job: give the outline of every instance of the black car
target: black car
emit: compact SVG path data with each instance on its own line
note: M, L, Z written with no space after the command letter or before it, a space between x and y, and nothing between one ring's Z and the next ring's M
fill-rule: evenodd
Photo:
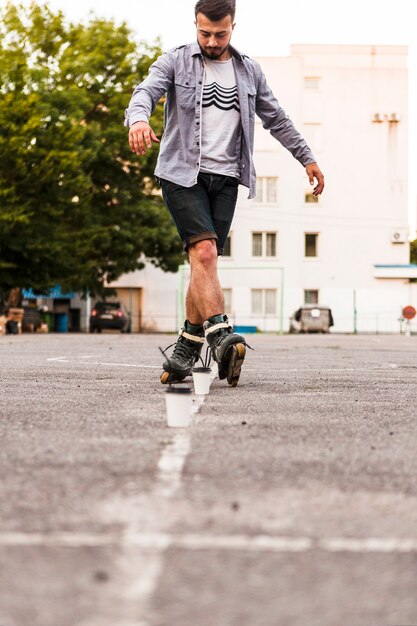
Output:
M104 329L120 330L122 332L130 332L130 322L128 313L125 306L119 302L108 302L100 301L95 304L90 316L90 332L100 332Z

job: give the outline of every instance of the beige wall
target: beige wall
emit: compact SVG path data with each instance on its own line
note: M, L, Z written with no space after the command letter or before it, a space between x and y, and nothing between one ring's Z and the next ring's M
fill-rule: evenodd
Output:
M141 313L141 288L117 288L117 294L116 299L125 305L127 311L131 313L131 320L132 324L131 328L131 332L139 332L139 328Z

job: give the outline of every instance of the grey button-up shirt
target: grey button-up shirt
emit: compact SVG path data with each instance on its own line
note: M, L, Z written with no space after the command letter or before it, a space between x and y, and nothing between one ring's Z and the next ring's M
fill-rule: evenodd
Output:
M166 94L164 113L164 130L155 175L186 187L196 184L200 167L201 151L201 113L204 70L204 59L197 41L174 49L160 56L150 68L147 78L135 88L125 115L125 125L129 126L139 121L148 122L160 98ZM240 105L242 133L238 158L240 171L240 183L249 188L249 199L256 196L256 174L253 159L255 113L261 118L263 125L303 166L316 161L310 149L274 96L258 63L231 47Z

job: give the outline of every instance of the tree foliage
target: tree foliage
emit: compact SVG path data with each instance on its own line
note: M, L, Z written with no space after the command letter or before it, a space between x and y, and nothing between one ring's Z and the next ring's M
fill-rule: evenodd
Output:
M152 182L156 156L155 150L140 159L130 151L123 117L133 89L145 76L150 65L161 52L157 46L137 45L126 24L118 25L111 21L93 18L87 23L67 24L61 11L54 13L48 6L32 3L29 8L9 4L0 15L0 283L3 292L16 286L45 290L59 282L64 289L100 293L106 280L110 282L124 273L143 267L144 257L165 271L175 271L183 258L175 229ZM162 130L162 110L158 107L153 124L157 132Z

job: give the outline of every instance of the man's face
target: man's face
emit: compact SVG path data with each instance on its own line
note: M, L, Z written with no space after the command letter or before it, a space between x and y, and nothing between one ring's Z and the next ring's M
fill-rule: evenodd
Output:
M210 59L222 61L230 58L229 46L234 25L231 16L229 15L219 21L213 22L207 18L202 12L197 14L195 24L197 28L197 40L204 55Z

